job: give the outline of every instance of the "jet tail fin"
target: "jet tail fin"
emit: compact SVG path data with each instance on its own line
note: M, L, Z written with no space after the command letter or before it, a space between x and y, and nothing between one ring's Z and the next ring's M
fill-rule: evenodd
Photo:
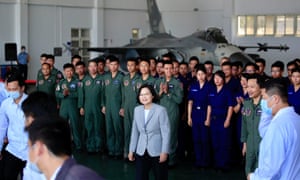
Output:
M163 24L161 14L159 10L157 5L156 0L147 0L148 12L150 22L151 34L155 34L166 33L165 28Z

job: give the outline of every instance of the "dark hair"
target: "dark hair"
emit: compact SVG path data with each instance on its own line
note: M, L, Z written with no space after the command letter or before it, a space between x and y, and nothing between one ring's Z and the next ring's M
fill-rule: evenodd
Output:
M255 63L262 63L264 67L266 64L266 63L265 59L261 58L256 58L255 61Z
M173 68L173 64L172 61L163 61L163 67L166 65L172 65Z
M73 71L74 69L74 65L70 63L67 63L63 65L63 68L64 70L68 68L72 68Z
M140 94L142 89L144 88L148 88L150 91L150 92L154 98L153 98L152 102L154 103L158 102L159 98L153 86L154 85L144 84L139 88L137 98L137 101L140 105L141 103L139 99Z
M97 64L101 63L104 64L105 64L105 59L103 57L99 57L95 59L97 60Z
M291 70L293 71L291 71L292 73L296 72L300 73L300 68L298 67L295 68Z
M162 57L163 58L170 58L168 59L172 60L172 54L170 53L165 53L167 54L163 54Z
M97 60L93 59L88 61L88 65L91 63L95 63L97 66Z
M287 63L287 67L292 66L292 65L295 66L296 69L298 66L298 65L295 61L291 61Z
M206 75L206 72L207 74L206 69L203 64L198 64L196 67L196 72L201 71L205 73Z
M47 58L47 54L43 53L39 56L42 58L43 57Z
M48 65L49 68L51 68L50 64L48 63L44 63L40 66L47 65Z
M148 58L149 60L150 63L152 59L153 61L154 59L155 65L157 63L157 59L155 57L152 57Z
M86 66L84 62L82 61L78 61L80 62L77 62L75 66L81 66L81 64L84 68Z
M58 116L39 116L32 122L33 123L24 129L28 131L29 139L32 143L33 144L37 141L41 141L49 150L51 152L56 156L62 156L66 155L70 156L72 154L71 139L71 133L68 121L67 121L63 119Z
M11 73L7 75L7 83L13 82L14 81L18 81L19 86L21 87L25 86L25 81L22 75L20 75L22 74L16 71L12 71Z
M21 49L25 49L27 48L23 45L22 44Z
M72 55L71 62L75 61L73 60L75 59L80 59L81 62L82 57L79 55L74 55L73 57Z
M208 60L204 62L204 65L210 65L214 66L213 62L209 60Z
M281 61L278 61L274 62L271 66L271 68L276 67L280 68L281 71L284 71L284 63Z
M184 62L181 62L179 65L179 66L184 65L188 67L188 63Z
M198 64L199 62L199 58L197 56L193 56L189 58L189 62L193 61L193 60L197 61Z
M143 59L140 59L139 63L144 62L146 62L150 67L150 60L145 58L141 58Z
M232 67L232 63L228 61L226 61L222 63L221 66L223 67L224 66L228 66Z
M217 76L221 77L223 79L224 85L226 83L225 79L225 75L223 71L219 70L214 73L214 77Z
M55 56L51 55L53 54L48 54L47 57L47 59L53 59L54 62L55 60Z
M135 62L133 63L137 64L137 59L134 57L129 57L128 59L127 57L127 62Z
M22 105L22 109L26 117L27 116L31 115L34 118L40 116L58 115L58 113L56 99L55 97L48 94L44 92L39 91L35 91L28 95L28 97L23 101Z
M243 63L240 61L236 61L232 63L232 66L239 67L243 68Z
M255 70L259 70L258 64L257 66L256 64L252 62L248 62L248 64L247 62L244 68L245 71L248 66L253 66Z
M280 96L283 102L287 102L288 98L288 92L287 88L286 83L283 79L271 79L265 82L265 84L266 94L267 92L268 96L276 95Z
M119 63L119 59L115 56L114 55L110 55L106 57L105 60L109 59L111 63L112 62L115 62Z
M179 61L175 59L174 60L173 58L172 63L177 63L179 66Z
M258 84L260 88L263 88L264 86L265 80L261 75L257 74L248 74L246 78L247 78L247 81L251 79L256 79L256 83Z
M164 65L164 61L160 60L158 60L156 64L159 64L160 63ZM149 63L150 65L150 62Z

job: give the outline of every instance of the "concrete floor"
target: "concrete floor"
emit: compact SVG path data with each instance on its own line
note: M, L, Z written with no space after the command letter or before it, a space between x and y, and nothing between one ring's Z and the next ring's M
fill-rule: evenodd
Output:
M96 171L103 177L108 180L131 180L135 179L135 163L129 163L122 161L124 160L119 160L111 159L104 155L89 155L85 153L75 153L74 155L78 162L82 164L87 166ZM240 180L245 179L244 171L242 167L238 167L232 168L229 172L223 173L217 173L214 169L201 170L194 167L192 162L183 162L174 168L169 170L169 180ZM154 179L152 174L150 174L151 179Z

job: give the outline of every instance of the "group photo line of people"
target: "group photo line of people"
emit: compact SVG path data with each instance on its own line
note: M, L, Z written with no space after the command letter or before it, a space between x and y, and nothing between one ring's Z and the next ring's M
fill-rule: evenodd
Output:
M153 171L155 179L168 179L168 170L174 168L185 160L193 161L195 168L202 170L213 169L219 173L226 173L236 166L244 166L245 179L300 179L300 101L300 59L294 59L285 64L283 61L275 61L268 70L264 58L256 58L254 62L243 63L238 61L232 62L227 56L220 59L219 70L214 70L214 63L210 60L200 62L198 57L192 55L187 62L180 62L168 52L159 59L150 57L126 58L127 72L120 71L120 60L114 54L84 62L79 55L74 55L69 63L62 65L63 73L55 67L55 56L48 54L41 54L40 58L41 68L37 71L36 88L27 96L24 81L27 77L27 68L24 74L24 65L7 73L0 87L0 147L2 151L0 155L0 179L17 179L18 175L24 179L60 177L68 175L60 172L66 163L70 163L78 168L78 178L101 179L95 172L76 163L72 156L73 152L95 155L105 155L112 159L123 160L127 163L135 161L136 179L142 180L149 179L149 172ZM286 68L287 76L283 76ZM270 76L264 73L270 71Z

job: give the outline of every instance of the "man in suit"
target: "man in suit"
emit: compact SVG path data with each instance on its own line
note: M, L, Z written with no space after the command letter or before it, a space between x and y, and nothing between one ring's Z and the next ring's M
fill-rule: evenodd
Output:
M68 122L63 120L56 116L46 116L42 117L36 117L30 126L26 127L29 135L29 161L31 168L41 172L45 175L47 179L51 179L62 180L60 179L69 180L85 179L94 180L98 180L103 179L93 171L81 165L77 164L71 156L72 153L71 144L70 128Z
M168 179L168 163L167 158L170 150L170 129L169 120L166 109L158 104L152 103L157 101L157 96L153 87L153 86L146 84L141 86L138 95L138 102L144 105L135 107L130 145L128 159L132 162L136 157L136 180L149 180L149 172L151 168L153 168L154 174L156 180L163 179ZM137 153L134 159L133 153Z

